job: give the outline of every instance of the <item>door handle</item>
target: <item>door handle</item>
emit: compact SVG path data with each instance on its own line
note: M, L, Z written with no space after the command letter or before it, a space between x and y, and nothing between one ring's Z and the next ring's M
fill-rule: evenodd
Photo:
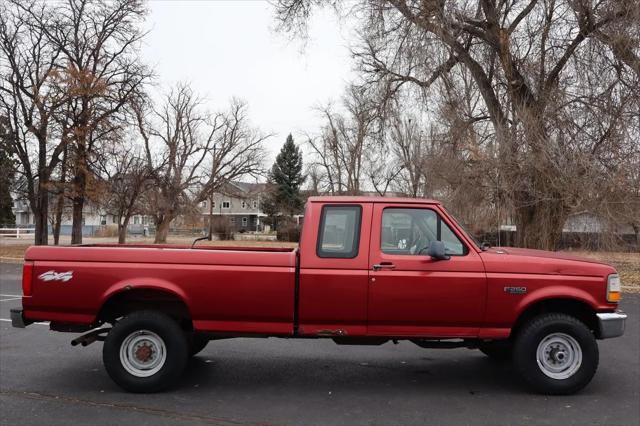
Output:
M382 269L388 269L392 270L395 269L395 265L391 262L381 262L378 264L374 264L372 268L374 271L378 271Z

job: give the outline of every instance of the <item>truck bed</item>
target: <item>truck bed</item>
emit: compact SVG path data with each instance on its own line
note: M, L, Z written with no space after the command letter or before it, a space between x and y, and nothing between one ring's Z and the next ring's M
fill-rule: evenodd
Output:
M22 299L27 318L75 324L93 324L109 299L121 295L139 292L158 292L184 302L192 316L194 329L201 331L284 334L292 333L293 327L295 280L297 249L281 248L205 247L141 245L85 245L81 246L33 246L25 252L25 263L33 263L33 295ZM71 277L67 280L55 278L47 279L45 273L50 277Z

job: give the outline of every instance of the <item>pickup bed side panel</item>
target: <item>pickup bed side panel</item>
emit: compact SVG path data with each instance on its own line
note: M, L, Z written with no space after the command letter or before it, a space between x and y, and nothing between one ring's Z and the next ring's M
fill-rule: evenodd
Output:
M254 254L235 252L220 253L208 252L210 264L181 264L161 261L166 254L154 249L138 249L138 258L150 259L148 251L159 253L155 260L161 263L139 262L51 261L35 259L33 296L23 299L25 314L28 319L88 324L94 322L99 311L109 297L126 289L156 289L179 297L188 307L196 330L243 333L292 334L293 328L295 261L295 253L269 253L270 261L266 261L258 254L255 261L263 266L248 265L246 259ZM72 273L68 281L39 278L50 271ZM108 251L103 258L109 259ZM268 266L269 263L281 266Z

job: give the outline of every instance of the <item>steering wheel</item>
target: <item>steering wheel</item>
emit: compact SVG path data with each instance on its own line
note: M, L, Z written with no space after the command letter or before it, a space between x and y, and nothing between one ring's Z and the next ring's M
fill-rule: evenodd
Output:
M409 251L411 255L419 255L420 253L424 248L427 241L427 239L425 235L419 235L418 237L411 241L410 249ZM423 242L424 239L424 244Z

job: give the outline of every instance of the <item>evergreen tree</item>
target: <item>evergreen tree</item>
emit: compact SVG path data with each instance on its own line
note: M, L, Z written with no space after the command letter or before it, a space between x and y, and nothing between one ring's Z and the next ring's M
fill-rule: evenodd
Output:
M5 117L0 116L0 226L5 225L10 225L15 223L15 216L12 210L13 203L10 192L11 187L13 183L15 162L8 149L10 133L8 129L8 125Z
M268 185L271 189L266 194L264 205L269 206L270 212L277 212L291 216L302 211L303 200L299 190L306 179L302 174L303 165L302 154L299 148L295 144L292 135L289 134L269 173Z

